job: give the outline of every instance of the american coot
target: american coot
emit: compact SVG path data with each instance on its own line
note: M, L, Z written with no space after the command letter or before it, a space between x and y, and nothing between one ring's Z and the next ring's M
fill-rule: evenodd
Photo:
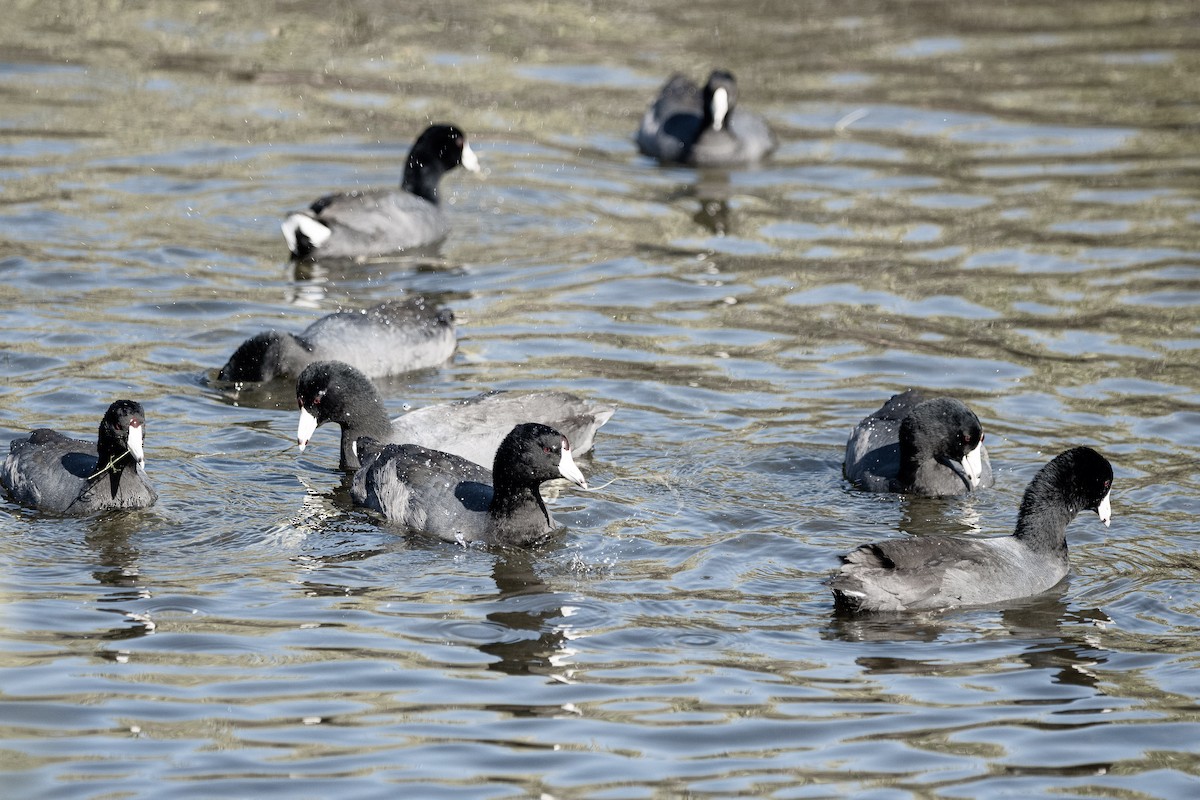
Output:
M734 76L730 72L719 70L712 72L703 90L688 78L677 74L670 78L643 116L636 139L640 152L664 163L677 163L702 167L723 167L745 165L760 161L775 149L778 141L765 121L757 115L736 107L738 90Z
M283 233L293 257L354 258L383 255L400 250L433 244L446 236L448 223L438 204L438 185L444 173L459 165L474 173L480 170L479 162L461 130L452 125L432 125L419 136L409 153L400 191L358 191L325 196L313 203L309 209L289 215L282 225Z
M574 444L574 454L585 453L592 445L595 431L611 417L615 409L564 392L540 392L520 394L505 392L486 393L466 400L435 405L412 411L389 422L382 399L373 385L361 372L341 362L319 362L309 365L297 379L297 399L301 410L296 439L302 451L317 427L328 421L341 426L341 469L357 469L361 464L355 448L360 436L369 436L383 443L406 443L447 452L480 464L491 464L501 441L514 425L527 421L541 422L563 432Z
M145 427L145 416L141 404L128 400L117 400L109 406L99 426L97 441L93 443L70 438L52 429L39 429L11 442L10 451L0 471L0 481L9 491L16 502L42 510L61 514L82 515L112 509L133 509L149 507L157 501L157 494L148 482L144 469L143 443Z
M356 504L377 511L387 519L415 531L432 535L450 541L519 546L531 545L547 537L556 528L539 492L540 483L562 477L586 488L587 482L573 459L569 440L552 427L536 423L517 424L505 437L497 448L492 470L452 454L411 444L384 446L368 436L357 441L364 465L355 473L350 494Z
M881 409L863 420L855 427L847 443L844 467L846 477L861 488L871 492L897 492L936 496L963 494L994 483L987 450L983 445L984 433L977 416L962 402L952 398L925 399L917 390L909 390L891 398Z
M844 564L830 582L837 607L852 611L932 610L962 605L992 604L1043 592L1058 583L1068 573L1067 526L1081 510L1094 510L1107 527L1110 519L1110 491L1113 475L1111 464L1095 450L1079 446L1058 455L1039 471L1025 490L1014 535L995 537L933 536L889 540L862 546L843 557Z
M322 360L341 360L374 377L439 366L452 357L457 342L454 315L451 310L438 308L420 296L403 301L389 301L362 311L338 312L319 319L298 335L273 330L259 333L239 346L218 374L218 380L234 382L267 381L279 377L296 377L308 364Z

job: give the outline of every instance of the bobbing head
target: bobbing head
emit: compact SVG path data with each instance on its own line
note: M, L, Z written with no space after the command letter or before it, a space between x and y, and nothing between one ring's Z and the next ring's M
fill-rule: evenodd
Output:
M732 73L722 70L716 70L711 73L703 91L704 103L705 128L710 128L714 130L723 130L729 116L733 111L737 98L737 88L736 81Z
M140 471L144 464L144 451L143 446L145 427L145 417L143 408L138 402L127 400L117 400L110 405L100 423L98 433L98 451L100 459L99 467L104 468L111 464L114 469L126 466L123 457L127 453L133 464Z
M954 471L973 489L979 484L982 476L982 447L985 436L979 418L962 402L952 398L936 398L919 403L902 422L899 434L903 456L905 450L911 458L931 457Z
M1113 478L1112 466L1106 458L1093 449L1086 447L1076 447L1057 456L1039 472L1039 477L1044 473L1062 487L1068 507L1075 513L1082 510L1095 511L1106 526L1110 525L1111 513L1110 495Z
M311 364L303 370L297 380L297 401L300 412L297 435L298 446L303 450L317 427L329 421L342 422L349 418L346 405L351 398L361 397L369 401L378 399L378 395L368 379L357 370L339 362L324 361Z
M260 333L248 339L239 346L218 374L218 380L233 382L258 382L268 380L274 376L274 370L268 370L268 365L278 364L280 360L280 342L278 334L273 331Z
M446 124L437 124L429 127L418 137L408 155L408 166L410 170L426 166L432 160L440 164L446 171L460 165L472 172L480 172L480 165L477 157L467 142L466 136L457 126Z
M569 442L566 437L551 427L536 423L524 423L516 426L501 443L495 456L493 474L496 482L535 486L545 481L561 477L587 489L587 481L574 461Z

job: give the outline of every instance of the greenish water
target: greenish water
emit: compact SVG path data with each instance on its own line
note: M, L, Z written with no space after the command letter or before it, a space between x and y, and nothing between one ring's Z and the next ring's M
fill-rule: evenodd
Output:
M138 398L148 410L147 466L162 499L146 513L67 521L0 504L0 764L13 797L966 797L1191 797L1200 793L1197 550L1200 420L1200 159L1196 154L1200 17L1192 3L750 3L731 13L725 4L35 3L17 0L0 35L0 443L43 424L84 436L115 396ZM296 452L294 398L285 384L232 398L206 380L247 335L272 325L298 331L320 315L417 291L456 310L462 343L451 367L378 382L393 412L491 389L567 388L621 407L580 466L600 493L564 492L554 507L568 534L531 553L464 549L396 534L348 506L331 430ZM873 538L965 531L1010 532L1024 485L1049 457L1075 443L1098 447L1116 466L1111 529L1085 514L1070 529L1072 577L1050 593L1003 609L973 609L901 620L838 620L824 583L842 553ZM345 267L288 265L278 221L327 190L395 184L413 136L432 120L461 124L486 168L483 180L457 171L443 184L454 231L436 252ZM840 477L841 449L854 422L908 385L953 393L971 404L985 424L998 485L972 498L938 502L858 495ZM770 164L725 174L659 168L636 154L631 137L647 101L674 69L700 78L716 65L738 74L742 103L769 118L782 143Z

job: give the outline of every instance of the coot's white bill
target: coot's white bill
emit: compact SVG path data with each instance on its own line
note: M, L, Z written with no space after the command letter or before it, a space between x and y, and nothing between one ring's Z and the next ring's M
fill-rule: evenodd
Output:
M588 488L586 480L583 474L574 461L570 447L568 442L564 439L560 458L559 469L560 474L566 479L571 481L584 488Z

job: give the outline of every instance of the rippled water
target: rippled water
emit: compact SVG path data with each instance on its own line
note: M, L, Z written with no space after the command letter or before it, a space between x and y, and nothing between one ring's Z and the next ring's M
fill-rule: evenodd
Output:
M766 0L729 14L724 3L530 4L267 3L17 4L0 33L0 441L45 424L86 435L111 399L128 395L146 404L148 467L162 498L151 511L73 522L0 505L0 761L11 797L811 797L1200 796L1197 558L1200 302L1199 12L1191 2L799 4ZM349 507L331 430L298 455L291 386L225 396L207 378L244 337L271 324L297 331L322 314L419 290L453 307L465 324L453 366L380 383L394 412L491 388L564 387L621 406L581 466L600 493L564 492L554 507L568 534L531 553L465 549L396 534ZM1111 530L1086 513L1071 527L1072 578L1048 594L1005 607L898 619L837 619L824 583L841 553L877 537L956 531L1010 532L1023 485L1050 456L1075 443L1098 446L1117 466ZM288 266L277 224L282 214L330 189L395 183L414 133L435 118L463 125L489 174L446 179L454 232L436 252L336 269ZM858 495L840 477L841 446L854 422L907 385L954 392L975 407L988 430L997 487L976 497L939 502ZM739 74L743 103L768 117L783 142L771 164L728 174L657 168L636 154L631 137L645 103L672 69L700 77L716 64Z

